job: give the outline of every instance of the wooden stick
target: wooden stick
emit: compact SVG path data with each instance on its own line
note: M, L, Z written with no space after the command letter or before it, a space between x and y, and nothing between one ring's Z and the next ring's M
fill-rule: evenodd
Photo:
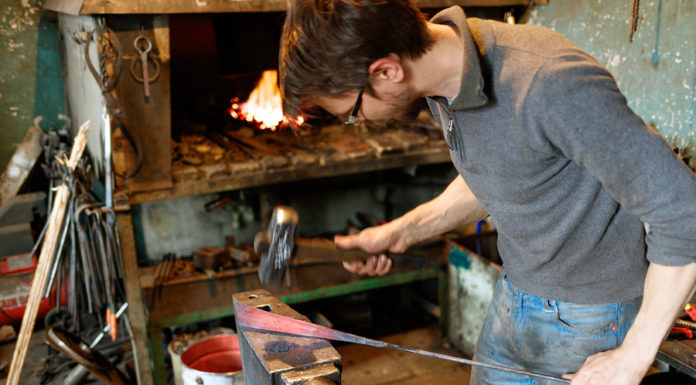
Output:
M48 219L48 226L45 236L37 267L35 271L27 303L12 359L6 385L18 385L31 336L34 327L39 306L42 299L53 255L55 251L70 194L68 185L62 184L57 189L52 210ZM89 120L80 127L75 139L67 166L70 170L74 171L86 145L86 132L89 126Z

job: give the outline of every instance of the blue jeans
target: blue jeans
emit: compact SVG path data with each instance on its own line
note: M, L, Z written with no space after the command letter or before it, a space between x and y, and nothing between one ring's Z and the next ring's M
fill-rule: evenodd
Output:
M546 299L531 295L512 286L503 273L498 282L476 347L475 360L507 366L559 377L563 374L576 372L591 354L616 348L621 344L639 309L642 298L627 302L593 305L584 305ZM492 369L473 367L470 385L535 384L553 385L561 383Z

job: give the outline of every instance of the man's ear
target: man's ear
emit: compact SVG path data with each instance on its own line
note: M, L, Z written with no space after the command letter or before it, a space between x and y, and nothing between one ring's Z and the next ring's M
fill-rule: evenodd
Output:
M399 82L404 79L404 69L398 55L394 54L390 54L389 56L382 58L376 60L369 65L368 71L373 81L382 81Z

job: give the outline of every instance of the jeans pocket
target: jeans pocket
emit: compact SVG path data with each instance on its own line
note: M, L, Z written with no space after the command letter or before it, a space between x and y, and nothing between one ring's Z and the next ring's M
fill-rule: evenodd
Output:
M562 302L556 302L556 320L562 328L569 332L581 335L599 336L614 333L618 330L619 318L619 309L620 305L617 303L597 305L585 305Z

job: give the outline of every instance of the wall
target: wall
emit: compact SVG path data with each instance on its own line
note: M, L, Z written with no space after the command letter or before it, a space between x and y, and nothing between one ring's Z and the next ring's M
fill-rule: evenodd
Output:
M633 1L589 0L551 0L548 5L534 7L530 14L527 23L548 27L562 34L595 57L615 75L618 85L627 98L630 107L649 124L655 126L672 146L690 149L692 167L696 165L696 68L696 28L694 22L696 15L696 2L692 0L644 0L640 2L640 18L632 43L628 43Z
M44 129L63 126L58 119L58 114L65 111L64 93L62 83L55 23L48 20L41 7L42 1L32 0L0 0L0 57L0 172L4 170L17 145L23 137L35 118L39 116L43 118L41 125Z

